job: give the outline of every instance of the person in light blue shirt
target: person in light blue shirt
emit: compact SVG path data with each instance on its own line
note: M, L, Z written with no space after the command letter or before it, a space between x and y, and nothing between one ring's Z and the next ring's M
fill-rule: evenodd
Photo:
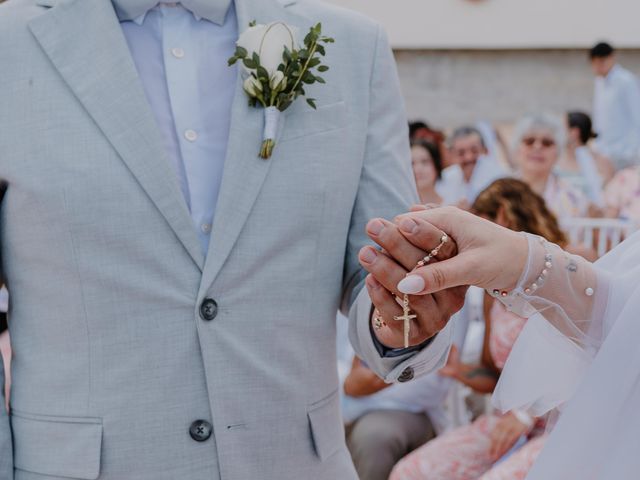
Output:
M637 164L640 159L640 84L636 75L627 70L617 63L616 53L613 47L607 43L599 43L590 50L591 65L595 75L593 117L595 130L598 135L596 146L599 152L611 158L615 166L618 170L624 167Z

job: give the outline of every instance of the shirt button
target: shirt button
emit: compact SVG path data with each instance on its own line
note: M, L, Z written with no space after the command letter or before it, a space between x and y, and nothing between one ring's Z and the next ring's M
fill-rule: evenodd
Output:
M174 57L180 59L184 57L185 55L184 49L176 47L171 49L171 52Z
M196 141L198 137L198 134L193 130L189 129L184 132L184 134L185 138L189 141L192 142Z
M218 305L216 301L207 297L202 303L200 307L200 315L203 320L207 321L211 321L215 319L217 315L218 311Z
M208 422L204 420L195 420L191 425L189 431L190 435L192 439L198 442L203 442L209 439L212 433L212 425Z
M202 224L201 227L202 232L205 233L210 233L212 228L212 225L210 224Z

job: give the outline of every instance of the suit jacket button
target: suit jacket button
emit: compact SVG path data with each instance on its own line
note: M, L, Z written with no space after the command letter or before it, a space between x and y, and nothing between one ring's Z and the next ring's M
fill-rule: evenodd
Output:
M401 374L398 378L398 381L402 383L408 382L414 378L414 371L412 367L407 367Z
M209 439L212 433L212 425L208 422L204 420L196 420L191 424L189 432L192 439L198 442L203 442Z
M200 315L203 320L210 321L216 318L218 311L218 306L216 301L207 297L202 303L200 307Z

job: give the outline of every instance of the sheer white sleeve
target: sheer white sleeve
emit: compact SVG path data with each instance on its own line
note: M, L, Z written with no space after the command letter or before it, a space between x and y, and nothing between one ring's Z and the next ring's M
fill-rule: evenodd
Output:
M600 269L581 257L569 254L558 246L547 242L539 237L527 234L529 253L526 267L515 289L511 292L494 290L490 293L514 313L529 319L512 351L494 395L494 403L500 410L524 409L537 416L562 405L571 395L604 340L606 328L604 322L609 294L609 274L606 270Z

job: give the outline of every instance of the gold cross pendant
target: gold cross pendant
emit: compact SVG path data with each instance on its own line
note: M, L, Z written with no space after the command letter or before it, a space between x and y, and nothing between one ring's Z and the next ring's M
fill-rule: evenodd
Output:
M410 332L411 320L417 318L417 315L413 314L410 309L409 301L407 293L403 298L403 302L402 306L403 310L403 315L394 317L394 320L404 322L404 348L409 348L409 336Z

